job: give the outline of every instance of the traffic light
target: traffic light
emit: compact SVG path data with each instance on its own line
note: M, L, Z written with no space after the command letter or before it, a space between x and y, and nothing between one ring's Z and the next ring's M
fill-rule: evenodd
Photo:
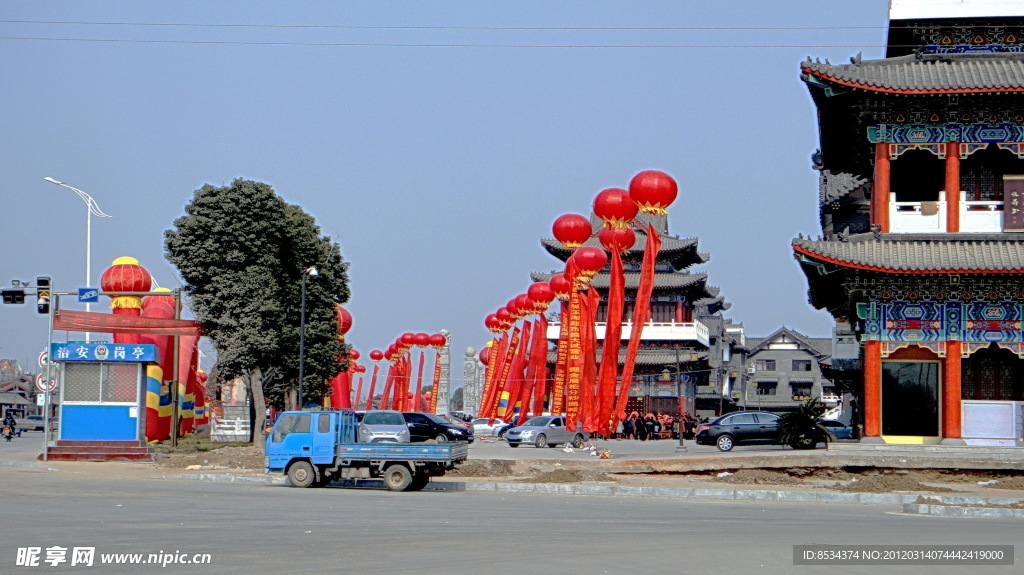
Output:
M25 304L25 289L4 289L0 291L0 295L4 304Z
M37 295L37 312L40 314L49 314L51 293L51 277L36 277Z

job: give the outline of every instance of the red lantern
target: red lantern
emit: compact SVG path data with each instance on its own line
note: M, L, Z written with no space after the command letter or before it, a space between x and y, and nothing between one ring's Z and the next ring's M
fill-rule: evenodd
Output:
M350 349L348 353L348 358L353 361L357 361L360 357L361 353L354 349Z
M577 249L572 258L582 274L590 276L596 275L608 262L608 257L603 249L591 246L587 246Z
M552 230L555 237L565 247L570 249L578 247L588 240L592 233L592 229L590 221L584 216L577 214L564 214L556 219L552 226Z
M354 367L354 371L361 374L366 372L366 367L360 364L356 364Z
M400 336L397 347L399 351L403 353L415 345L415 334L407 332Z
M486 328L493 333L497 333L501 331L501 323L496 314L491 314L487 315L484 322Z
M553 275L549 281L550 286L554 294L554 296L561 300L568 300L572 288L571 283L563 273L559 273L554 275Z
M527 293L534 304L534 309L539 313L546 311L555 296L553 291L549 282L535 282L529 286Z
M350 313L338 304L336 314L339 334L343 336L352 328L352 317Z
M528 294L524 293L516 296L515 301L520 313L520 317L525 317L535 313L535 304Z
M593 205L594 212L609 228L627 228L629 224L637 215L639 208L626 190L619 188L609 188L600 192L595 198Z
M385 356L389 362L393 362L395 360L398 353L398 348L396 342L388 346L386 353L385 351Z
M430 335L430 346L439 349L445 346L447 342L447 338L443 335L439 333Z
M497 310L496 315L501 327L501 332L509 328L514 322L515 324L515 319L507 308L503 307Z
M370 359L374 362L380 362L384 357L384 353L379 350L372 350L369 355Z
M505 308L510 313L513 322L523 317L523 313L520 309L515 297L514 297L506 303Z
M678 186L674 179L666 173L655 170L644 170L635 175L630 182L629 193L633 200L639 207L640 211L647 213L664 215L668 214L666 208L677 198Z
M428 347L430 343L430 336L425 333L416 333L414 336L415 345L418 347Z
M479 353L479 360L483 365L487 366L491 357L491 353L492 347L488 346L481 349Z
M147 292L151 290L152 282L149 272L143 268L135 258L127 257L119 257L101 274L100 285L102 290L110 292ZM141 296L112 296L112 300L111 309L127 308L141 310Z
M635 234L633 230L629 228L602 228L598 233L598 238L603 246L610 251L615 251L624 252L632 248L635 243Z

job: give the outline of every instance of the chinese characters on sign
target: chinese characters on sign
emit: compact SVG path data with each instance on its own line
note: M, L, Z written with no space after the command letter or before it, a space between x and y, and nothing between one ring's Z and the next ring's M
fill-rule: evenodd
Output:
M1024 232L1024 177L1020 176L1004 176L1004 193L1003 232Z
M146 363L158 361L156 346L151 344L82 343L51 343L51 357L58 361L93 361L116 362L142 362Z

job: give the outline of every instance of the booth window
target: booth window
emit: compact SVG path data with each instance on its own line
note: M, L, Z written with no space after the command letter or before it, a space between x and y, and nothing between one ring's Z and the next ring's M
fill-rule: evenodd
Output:
M91 403L133 403L137 401L138 389L139 365L134 363L87 363L69 362L64 364L63 389L63 402Z

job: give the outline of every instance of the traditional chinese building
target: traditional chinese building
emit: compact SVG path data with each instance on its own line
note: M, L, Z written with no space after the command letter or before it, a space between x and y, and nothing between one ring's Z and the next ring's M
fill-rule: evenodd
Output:
M707 284L707 274L685 271L690 267L708 262L709 255L698 252L697 239L669 235L667 216L641 213L637 218L636 244L623 255L626 294L623 321L623 344L619 356L620 374L626 351L625 344L634 323L633 312L647 238L645 231L649 222L658 231L662 242L657 258L649 316L645 317L627 411L670 413L683 412L692 414L705 403L710 411L730 410L733 403L731 396L724 399L720 390L714 397L698 400L697 389L710 389L712 382L718 383L719 373L729 373L722 368L722 345L727 349L742 338L742 327L721 318L721 312L731 306L720 297L718 288ZM590 283L602 295L597 314L597 340L603 340L606 327L608 290L610 286L610 275L607 266ZM556 258L565 262L572 254L558 240L541 239L542 246ZM556 347L561 324L555 319L550 323L547 338ZM555 272L530 274L534 281L548 281ZM603 224L596 216L591 216L592 231L596 233ZM595 236L583 245L601 246ZM554 371L555 351L549 354L549 365ZM740 328L727 333L723 329L726 325ZM596 353L600 359L600 344Z
M812 306L829 312L836 320L836 344L831 368L863 383L859 391L865 440L893 443L956 443L1021 445L1024 404L1024 210L1024 1L892 0L886 58L868 61L858 54L847 63L804 61L800 68L818 112L820 144L813 166L820 172L819 201L822 237L794 239L792 247L810 286L809 299Z

